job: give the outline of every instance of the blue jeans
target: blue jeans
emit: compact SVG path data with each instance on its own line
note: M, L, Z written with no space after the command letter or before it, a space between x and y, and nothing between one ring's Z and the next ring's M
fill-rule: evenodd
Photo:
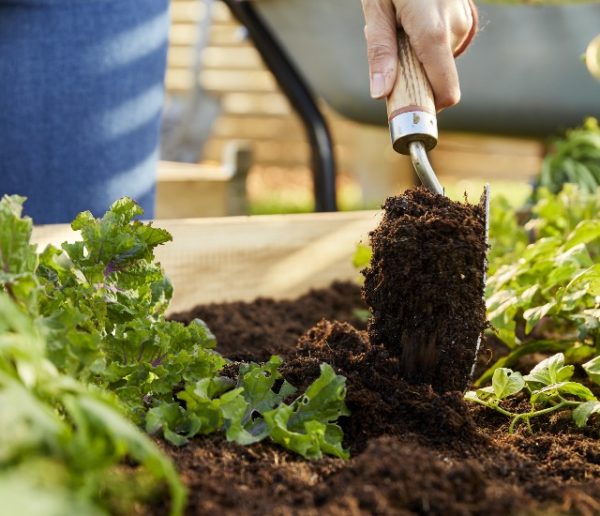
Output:
M134 198L145 210L145 218L153 217L156 172L168 33L168 0L0 0L0 194L18 194L28 197L24 210L38 224L70 222L78 212L86 209L100 216L114 200L125 195Z

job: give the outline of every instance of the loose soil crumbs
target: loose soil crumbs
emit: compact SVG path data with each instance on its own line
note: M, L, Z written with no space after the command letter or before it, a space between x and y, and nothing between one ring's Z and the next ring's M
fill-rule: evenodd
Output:
M429 384L437 391L465 390L469 384L479 338L486 324L485 304L483 298L486 250L484 204L474 205L455 202L442 195L434 194L422 187L387 199L384 206L384 217L378 228L371 233L371 245L374 251L371 266L365 270L364 297L372 312L369 328L370 340L376 344L382 344L393 354L399 357L403 376L411 382Z

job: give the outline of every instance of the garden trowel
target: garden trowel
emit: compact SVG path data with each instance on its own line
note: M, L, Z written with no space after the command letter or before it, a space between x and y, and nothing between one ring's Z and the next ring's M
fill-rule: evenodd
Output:
M398 41L398 53L399 57L398 74L395 85L387 101L387 108L390 132L394 150L405 155L410 155L413 166L422 184L434 194L446 195L429 161L427 153L436 146L438 139L437 120L433 92L422 65L418 60L404 31L399 28ZM411 357L410 366L416 370L430 367L431 361L425 349L407 350ZM485 243L488 244L489 218L489 185L485 185L481 201L484 210L485 224ZM478 354L481 339L480 335L475 347L475 360ZM484 270L484 281L487 264L484 260L481 266ZM408 377L414 371L408 371Z

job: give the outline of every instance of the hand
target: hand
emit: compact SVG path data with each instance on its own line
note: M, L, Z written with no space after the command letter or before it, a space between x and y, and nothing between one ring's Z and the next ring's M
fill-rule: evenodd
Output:
M397 27L401 26L406 33L418 59L422 63L434 93L436 108L440 110L458 103L460 99L460 91L458 75L454 57L463 52L471 41L477 26L477 12L470 0L362 0L363 9L366 23L365 34L367 40L371 94L373 98L382 98L389 95L394 85L397 75Z

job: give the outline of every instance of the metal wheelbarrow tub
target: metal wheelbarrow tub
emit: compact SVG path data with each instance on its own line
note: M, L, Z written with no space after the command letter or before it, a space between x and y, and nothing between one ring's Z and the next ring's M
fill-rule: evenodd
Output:
M458 61L462 90L462 100L459 106L445 111L439 120L441 130L465 131L515 135L546 136L564 128L579 124L586 115L600 116L600 87L581 61L581 57L590 41L600 32L600 4L530 6L518 5L495 5L479 2L480 31L470 49ZM382 124L386 120L384 103L370 100L367 69L366 47L363 35L363 17L359 0L250 0L252 4L315 92L342 115L361 123Z

